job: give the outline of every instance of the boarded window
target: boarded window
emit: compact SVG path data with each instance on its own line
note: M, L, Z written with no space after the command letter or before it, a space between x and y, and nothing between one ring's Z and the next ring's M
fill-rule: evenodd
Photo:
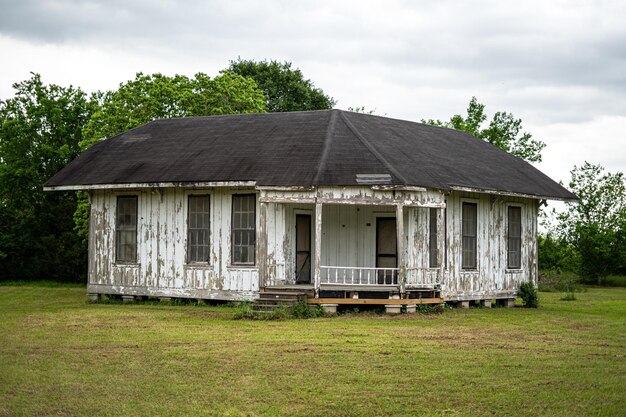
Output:
M521 207L508 206L508 226L507 253L508 251L507 260L507 267L510 269L521 269Z
M434 268L439 266L438 257L438 241L437 218L437 208L430 208L429 213L430 218L429 219L429 267Z
M188 239L187 254L188 262L208 262L209 258L209 225L210 223L209 210L210 199L208 195L190 195L188 199Z
M239 195L233 195L232 216L232 264L254 265L255 261L256 218L255 214L256 204L255 194L243 194Z
M128 262L133 263L137 262L137 196L119 196L117 199L116 224L116 262Z
M462 269L477 269L477 203L462 203Z

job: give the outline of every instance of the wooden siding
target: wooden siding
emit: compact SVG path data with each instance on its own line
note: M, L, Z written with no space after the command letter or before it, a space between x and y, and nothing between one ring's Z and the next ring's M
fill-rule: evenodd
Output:
M515 295L521 283L530 280L537 284L537 228L538 200L482 194L454 192L447 197L447 263L442 284L442 297L447 300L485 299L511 297ZM461 208L463 202L476 202L478 211L477 264L476 270L464 270L461 266ZM522 207L522 267L518 270L507 270L507 208L510 204Z
M521 282L529 280L537 281L537 248L536 244L538 201L532 199L462 192L454 192L446 196L446 256L442 274L439 268L429 268L429 207L440 209L444 206L443 194L434 192L373 190L362 187L350 189L336 187L317 190L261 190L259 201L264 201L266 217L267 266L266 285L286 285L295 283L295 219L297 214L312 215L312 260L316 260L315 245L315 198L324 198L322 217L320 263L325 266L374 267L376 247L376 217L396 217L398 204L412 203L403 209L404 239L398 247L404 247L404 262L406 269L406 289L441 285L441 295L446 300L502 298L514 296ZM240 192L251 193L251 188L223 188L201 189L166 188L129 191L97 190L91 193L89 292L198 298L253 299L259 291L259 258L256 266L244 267L230 265L230 231L232 194ZM188 263L186 258L187 236L187 196L193 193L210 195L210 235L208 263ZM117 195L138 195L138 262L134 264L115 263L115 222ZM461 209L463 201L476 202L478 211L477 267L474 271L461 269ZM507 208L510 204L521 207L522 221L522 267L518 270L507 270ZM261 243L260 220L257 214L257 243ZM363 204L377 197L383 197L375 204Z
M230 226L232 195L240 190L222 189L190 191L182 188L159 189L117 192L106 190L93 191L91 200L90 247L89 291L93 292L202 298L251 299L258 290L258 266L241 267L230 265ZM187 263L187 196L191 193L210 194L210 242L208 263ZM121 264L115 262L115 216L117 195L138 195L138 258L136 264Z

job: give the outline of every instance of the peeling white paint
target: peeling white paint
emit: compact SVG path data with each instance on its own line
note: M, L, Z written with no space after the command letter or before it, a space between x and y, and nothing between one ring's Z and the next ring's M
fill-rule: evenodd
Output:
M93 190L89 236L89 291L136 295L205 298L253 299L263 285L289 285L295 283L295 217L297 213L312 215L312 282L320 284L320 265L343 267L376 267L376 217L396 217L398 226L398 258L402 289L441 287L441 295L446 301L513 297L522 281L537 280L537 249L536 244L538 200L523 197L455 191L446 196L439 191L380 187L307 187L259 188L257 208L257 266L247 267L230 265L230 231L232 194L239 192L249 192L254 189L217 187L205 189L172 187L129 190ZM210 243L209 262L186 264L187 231L187 198L193 192L210 195ZM115 219L117 195L138 195L138 258L136 264L116 264L115 259ZM470 271L461 269L461 203L467 199L478 203L478 269ZM522 206L522 269L513 271L506 269L506 251L507 207L511 204ZM437 207L441 267L429 268L429 210ZM443 210L447 206L445 242L443 238Z

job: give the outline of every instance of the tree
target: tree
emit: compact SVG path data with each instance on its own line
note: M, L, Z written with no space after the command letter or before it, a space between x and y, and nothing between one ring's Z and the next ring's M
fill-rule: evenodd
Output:
M531 134L526 132L522 133L522 120L514 117L511 113L501 112L496 112L487 127L483 126L487 119L485 112L485 105L478 102L473 96L467 108L467 116L455 115L451 117L450 121L445 122L435 119L422 120L423 123L464 131L474 136L482 139L513 155L531 162L538 162L542 161L541 152L546 145L543 141L533 139Z
M52 193L43 192L42 184L64 166L79 153L79 143L82 139L82 129L96 107L81 90L71 87L66 88L55 85L44 85L39 74L33 74L31 79L14 84L15 96L5 101L0 101L0 280L53 279L79 281L83 279L86 259L86 248L72 230L72 215L77 205L75 193L64 192Z
M571 173L570 189L579 197L579 203L567 203L566 211L558 215L559 229L564 239L573 245L580 257L579 272L583 278L600 283L603 277L612 273L626 273L626 184L623 173L605 173L603 167L586 162L580 167L575 166Z
M267 108L264 97L254 80L226 71L212 79L204 73L198 73L192 79L182 75L176 75L171 77L160 74L145 75L137 72L135 79L121 84L117 90L94 94L93 99L99 103L100 110L95 113L85 127L83 133L85 140L80 144L83 150L95 142L118 134L156 119L179 117L265 112Z
M258 61L237 59L237 61L231 61L228 70L243 76L253 78L266 95L267 104L269 112L281 112L330 109L336 104L334 99L324 94L322 90L316 87L309 79L305 79L300 69L293 69L290 62L280 63L276 61Z
M99 110L95 112L83 130L84 139L81 143L81 149L86 149L94 143L156 119L179 117L265 112L267 108L264 95L254 80L228 71L224 72L212 79L204 73L198 73L192 78L181 75L176 75L171 77L160 74L145 75L139 72L134 79L120 85L117 90L104 93L97 93L92 97L99 105ZM85 193L79 193L79 203L74 216L75 230L86 241L88 230L89 204Z

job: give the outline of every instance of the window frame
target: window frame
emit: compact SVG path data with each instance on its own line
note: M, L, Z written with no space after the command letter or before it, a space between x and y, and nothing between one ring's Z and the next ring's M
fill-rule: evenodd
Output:
M479 268L479 259L478 255L479 251L478 239L479 231L478 223L479 215L479 204L477 200L463 199L461 202L460 224L461 250L461 263L460 261L461 270L468 271L477 271ZM464 214L464 209L465 205L473 205L475 208L475 223L474 228L475 232L475 236L465 235L464 232L464 223L465 219ZM474 238L473 257L473 265L469 266L465 266L465 253L469 251L465 251L464 238Z
M506 204L506 269L510 271L521 271L522 269L523 237L523 206L520 204L511 204ZM519 209L519 236L515 237L518 241L519 249L519 266L511 266L511 251L510 247L511 241L511 227L510 220L511 222L510 209Z
M252 267L256 266L257 254L257 235L256 237L257 229L257 194L248 192L249 193L242 193L232 194L231 205L231 231L230 235L231 239L230 261L230 265L238 267ZM253 199L253 205L252 203L253 212L247 211L244 213L253 213L253 220L252 224L253 228L239 228L235 229L235 200L242 197L248 197ZM235 245L235 233L238 231L252 231L253 243L246 245ZM235 259L236 251L237 246L241 247L246 246L248 247L248 259L252 256L252 261L239 261ZM253 251L249 251L251 247Z
M187 229L185 258L188 265L207 265L210 263L211 241L211 217L212 213L211 206L211 194L206 192L199 192L195 193L190 193L186 194L187 201L186 222ZM202 197L207 198L208 214L207 212L208 219L206 229L196 227L192 230L206 230L207 234L206 235L207 239L206 244L206 260L191 260L191 237L192 231L190 217L192 213L191 210L191 202L192 198L200 198ZM201 245L193 245L197 247Z
M139 262L138 258L139 256L139 243L138 239L139 225L139 218L138 214L139 208L139 196L136 194L121 194L116 196L115 223L115 243L114 248L115 252L114 261L115 265L137 265ZM135 219L134 228L126 225L120 225L120 200L135 200L135 210L134 217ZM120 241L121 232L131 231L134 229L134 259L120 259L121 252Z

